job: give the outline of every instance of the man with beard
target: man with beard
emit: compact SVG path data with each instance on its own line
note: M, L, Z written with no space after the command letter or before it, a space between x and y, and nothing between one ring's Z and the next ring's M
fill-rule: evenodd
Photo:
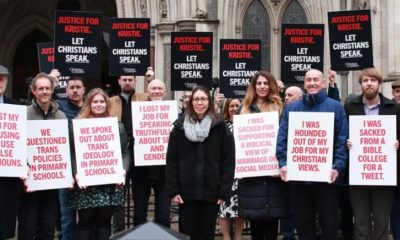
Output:
M393 187L387 186L350 186L349 190L349 194L354 216L354 223L355 239L365 239L388 240L388 228L389 220L393 199ZM383 80L381 74L374 68L368 68L360 71L358 80L361 86L362 94L345 103L345 109L347 116L356 115L396 115L397 123L397 137L399 137L399 123L400 109L396 102L385 97L378 92ZM352 144L349 140L347 145L351 148ZM373 231L371 229L372 220L374 222ZM398 148L398 143L394 147ZM375 237L371 238L372 234Z
M66 93L67 97L66 99L58 100L57 101L59 108L66 116L70 125L72 124L72 120L78 115L83 104L84 95L85 91L84 82L83 78L78 76L71 76L67 81ZM69 201L70 189L60 189L59 194L60 207L61 217L61 230L62 240L71 240L75 239L76 225L76 213L74 209L73 210Z
M132 133L132 120L131 101L145 101L148 95L135 92L136 80L136 76L131 76L120 76L118 80L118 84L120 85L120 94L116 96L110 98L111 116L115 116L119 118L117 119L122 122L124 126L129 139L131 141L132 147L134 141ZM125 229L125 220L124 209L117 207L115 210L113 221L113 227L114 233L122 231ZM127 181L129 181L129 175L132 171L127 172ZM131 157L134 158L133 151L132 149Z

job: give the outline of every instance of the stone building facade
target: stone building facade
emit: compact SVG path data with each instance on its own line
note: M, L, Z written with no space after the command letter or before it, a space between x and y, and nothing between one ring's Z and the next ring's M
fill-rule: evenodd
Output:
M49 41L53 39L52 21L54 10L60 8L60 4L67 2L73 2L79 5L80 10L98 11L102 12L104 17L103 25L107 24L107 17L151 17L151 62L155 71L156 77L165 80L170 86L170 36L172 31L204 31L213 32L214 51L213 62L213 76L217 77L219 73L218 60L218 47L219 39L226 38L262 38L262 68L271 71L279 80L280 76L280 32L282 23L325 23L324 70L326 74L330 64L327 18L327 12L333 11L367 9L371 9L374 59L374 64L383 73L385 81L382 91L386 96L391 97L391 82L400 78L400 32L396 30L400 24L400 1L392 0L114 0L43 0L39 1L23 0L0 0L0 63L9 67L12 72L10 84L6 94L18 98L24 83L24 79L38 70L36 62L29 65L29 61L36 61L34 56L30 56L25 49L36 41ZM340 72L337 82L343 97L352 92L360 92L360 87L356 80L357 72ZM104 86L110 81L105 74L98 84ZM139 81L138 91L144 91L145 87L144 81ZM170 93L170 97L174 98L174 94ZM180 93L175 93L177 99Z

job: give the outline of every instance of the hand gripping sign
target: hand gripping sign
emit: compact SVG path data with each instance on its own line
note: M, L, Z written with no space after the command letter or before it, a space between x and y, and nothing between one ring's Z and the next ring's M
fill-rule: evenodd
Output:
M77 176L77 182L79 186L87 186L120 183L125 181L125 172L123 168L121 149L119 130L118 122L116 117L112 117L108 118L74 119L73 126L75 149Z
M68 120L65 119L61 120L28 120L28 136L27 140L28 152L28 167L29 165L28 177L26 181L27 191L32 191L52 189L69 188L73 188L73 181L71 168L70 147L68 128Z
M396 139L396 116L392 115L376 115L372 116L350 116L349 119L350 129L349 138L352 144L349 154L350 158L349 163L349 177L350 185L378 185L395 186L397 181L396 179L397 161L395 145Z
M10 104L0 104L0 177L27 177L27 154L26 150L27 114L26 106L22 106Z
M328 182L332 167L333 143L334 113L320 112L289 112L289 121L287 155L288 179L298 181Z
M279 169L278 162L275 155L276 149L277 136L279 125L278 116L278 112L267 112L265 113L259 113L238 115L234 115L233 121L236 155L236 159L235 178L251 177L262 176L279 175Z
M145 102L132 102L132 110L133 116L132 121L133 135L135 139L134 149L135 161L135 166L166 165L166 154L170 133L173 127L173 122L178 118L177 107L177 101L147 101Z

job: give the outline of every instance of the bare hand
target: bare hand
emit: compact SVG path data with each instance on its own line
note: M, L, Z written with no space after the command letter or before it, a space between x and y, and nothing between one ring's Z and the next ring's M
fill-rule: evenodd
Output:
M123 169L122 176L122 181L121 182L117 182L116 185L119 187L123 187L125 184L126 175L126 171L124 170Z
M279 92L284 92L285 86L284 84L281 80L277 80L277 85Z
M148 82L149 82L154 79L154 72L152 68L153 67L148 67L146 72L145 75L146 78Z
M353 148L352 147L352 142L348 139L346 143L347 143L348 150L349 149Z
M282 181L287 182L288 182L288 179L287 174L288 170L287 166L284 166L280 168L280 176L282 180Z
M78 174L76 174L75 177L76 182L79 188L82 189L86 189L86 186L84 186L80 185L79 180Z
M336 73L337 72L331 69L329 69L328 74L328 78L330 87L334 87Z
M54 78L54 85L56 88L58 84L60 79L61 73L57 70L59 69L52 69L50 73L48 75Z
M218 199L217 201L217 205L220 205L224 203L225 201L221 199Z
M328 183L331 184L335 182L339 174L337 170L335 169L331 169L330 179L329 179Z
M179 194L175 196L171 199L173 203L179 204L183 204L184 203L183 200Z

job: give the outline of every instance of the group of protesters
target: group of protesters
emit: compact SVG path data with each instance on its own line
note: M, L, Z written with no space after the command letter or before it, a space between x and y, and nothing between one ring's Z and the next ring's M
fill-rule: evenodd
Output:
M153 72L149 71L147 93L135 92L136 76L119 76L120 93L112 98L101 88L93 88L85 95L84 80L80 77L70 77L67 82L66 99L55 101L52 97L59 73L55 71L49 74L40 73L31 81L31 90L34 97L27 109L27 120L68 119L71 126L74 119L117 117L119 122L120 143L125 179L132 182L134 207L133 222L135 226L146 223L150 195L153 188L155 203L154 221L165 227L170 228L170 210L171 202L179 206L179 231L190 236L190 239L214 239L217 218L224 239L230 239L231 219L234 224L234 239L241 239L245 220L250 220L251 239L277 239L280 225L285 240L295 239L295 231L299 240L325 239L337 239L339 224L339 211L342 224L341 228L346 240L357 239L387 240L390 219L394 239L400 239L400 195L397 188L388 186L348 186L348 152L354 144L350 141L348 120L350 115L395 115L399 127L400 107L397 103L400 98L400 80L393 83L393 99L388 99L379 92L383 79L377 69L369 68L360 71L358 79L362 92L341 104L332 71L328 75L329 83L325 82L322 71L314 69L307 71L304 78L304 91L297 86L287 87L283 97L284 86L269 71L259 71L251 78L244 99L224 99L221 93L215 100L207 87L197 86L191 91L185 91L182 100L182 112L174 123L170 134L165 166L136 166L132 146L136 144L132 132L132 118L136 117L130 106L135 101L162 101L167 95L166 85L162 80L154 79ZM62 239L108 239L112 233L111 224L114 232L125 230L125 182L93 186L83 186L76 177L73 189L60 189L29 192L22 188L25 179L0 177L0 239L13 238L18 217L17 239L54 239L58 207L61 212L61 229ZM287 155L288 151L290 112L334 112L333 147L332 166L328 182L288 181ZM233 115L259 113L264 112L279 112L280 124L277 136L276 156L279 166L279 175L234 179L235 165L235 141L233 135ZM0 64L0 103L17 104L13 100L4 96L9 74L8 70ZM76 176L76 156L72 154L72 176ZM393 147L397 152L399 145L397 140ZM75 149L72 143L71 152Z

